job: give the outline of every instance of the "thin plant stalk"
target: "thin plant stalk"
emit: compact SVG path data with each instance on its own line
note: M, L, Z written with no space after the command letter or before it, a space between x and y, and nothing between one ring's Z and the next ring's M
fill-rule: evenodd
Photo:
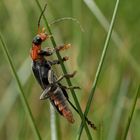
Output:
M36 139L41 140L41 137L37 127L36 127L34 119L31 111L27 101L25 97L24 91L21 84L16 71L11 57L8 50L6 45L0 32L0 40L2 45L1 46L9 63L10 65L10 67L16 80L18 86L20 91L20 96L23 106L23 107L25 110L27 114L29 121L31 125L31 127L35 135Z
M70 89L71 92L75 103L77 108L79 112L79 114L83 122L84 127L87 134L89 140L93 139L92 138L91 134L90 133L89 129L85 121L85 118L83 114L79 103L74 90L72 89ZM56 52L56 54L61 63L60 63L62 70L64 74L67 74L67 71L65 66L64 63L63 64L61 60L62 60L61 56L59 52ZM49 33L52 35L51 29L50 28L50 27L46 18L43 13L43 17L47 28ZM51 38L51 41L54 48L57 46L53 36ZM42 12L42 9L40 4L38 0L35 0L41 12ZM67 82L69 86L72 86L71 80L70 79L66 79Z
M101 56L98 67L96 72L94 81L90 92L88 100L84 114L86 117L89 111L90 107L90 106L92 102L92 101L95 91L97 84L102 68L105 58L109 44L109 43L111 36L112 31L114 26L114 24L116 17L117 12L119 4L119 0L117 0L115 6L111 22L107 36L105 42ZM81 133L82 135L83 125L83 121L80 126L79 133L77 137L77 139L80 139Z
M130 112L127 123L126 127L123 138L122 140L126 140L127 136L130 126L132 119L132 118L134 114L135 109L137 100L138 98L139 93L140 95L140 84L137 90L136 97L135 95L134 101L132 105L132 107L130 111Z
M51 125L50 123L51 129L51 140L58 140L58 134L56 126L56 113L54 109L50 103L50 121Z

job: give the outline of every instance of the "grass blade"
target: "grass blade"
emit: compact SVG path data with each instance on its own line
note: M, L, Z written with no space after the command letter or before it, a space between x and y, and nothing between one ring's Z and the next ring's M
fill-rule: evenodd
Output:
M18 96L18 89L16 88L16 84L14 80L12 80L5 93L4 94L4 95L0 101L0 117L1 115L0 123L0 130L1 130L3 126L5 121L6 121L7 117L10 112L10 111ZM29 70L28 67L29 65L30 67L30 62L28 58L27 58L20 68L17 73L22 85L26 85L25 84L28 80L30 76L31 72L30 68ZM26 73L26 75L22 75L22 73Z
M58 140L58 134L56 126L56 113L54 109L50 103L50 116L51 130L51 140Z
M77 108L79 111L80 116L83 121L83 124L85 128L85 130L89 139L90 140L92 139L92 137L90 133L89 128L88 129L87 125L85 121L85 118L83 114L79 103L74 90L73 89L69 90L71 91L73 98ZM44 20L47 28L50 34L52 35L52 33L47 20L45 16L43 15ZM60 63L63 73L66 74L67 74L67 71L65 66L62 62ZM53 36L51 37L51 41L52 43L54 48L57 46L55 40ZM41 12L42 12L42 9L40 4L38 0L35 0ZM62 59L59 53L60 52L56 52L56 54L59 60L61 61ZM72 86L71 80L70 79L66 79L67 82L69 86Z
M0 38L2 45L1 45L7 59L10 65L12 71L17 83L21 94L20 93L21 100L23 104L23 106L26 112L29 119L29 121L31 125L32 129L35 134L37 139L40 140L41 140L41 137L37 128L34 121L33 116L30 109L26 99L24 93L23 89L17 74L13 63L12 60L12 59L9 53L5 43L1 34L0 32Z
M139 65L128 50L124 47L122 46L124 46L123 42L119 36L116 32L116 31L113 30L112 35L112 39L116 45L119 49L119 50L123 55L131 66L135 71L140 78L140 67ZM103 27L107 32L109 28L109 23L108 21L101 11L96 4L94 0L83 0L84 2L91 11L95 16L99 22Z
M105 59L106 54L109 44L109 40L110 42L111 35L113 28L117 12L119 4L119 0L117 0L115 6L111 22L110 26L105 42L101 56L98 67L96 73L94 81L92 86L91 91L89 95L88 101L86 107L84 114L86 117L88 113L88 112L90 108L91 103L94 95L97 84L99 77L103 64L103 63ZM80 126L79 133L77 137L77 139L81 139L80 138L83 128L83 121Z
M136 104L138 97L138 96L140 92L140 85L139 85L136 95L134 99L134 101L132 105L132 107L130 111L130 112L127 123L126 127L123 138L122 140L126 140L128 132L132 119L136 105Z
M111 125L109 129L108 134L107 140L115 140L116 138L116 136L118 129L121 118L122 112L123 114L123 109L125 101L125 98L128 92L128 90L130 83L130 78L124 78L121 84L120 91L117 98L117 102L114 109L113 109L114 111L112 117L111 123L110 123Z

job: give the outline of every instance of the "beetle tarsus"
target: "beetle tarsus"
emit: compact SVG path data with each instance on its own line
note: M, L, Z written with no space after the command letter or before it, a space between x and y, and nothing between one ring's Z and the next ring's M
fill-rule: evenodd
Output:
M54 48L56 52L57 51L62 51L67 49L71 47L71 44L65 44Z

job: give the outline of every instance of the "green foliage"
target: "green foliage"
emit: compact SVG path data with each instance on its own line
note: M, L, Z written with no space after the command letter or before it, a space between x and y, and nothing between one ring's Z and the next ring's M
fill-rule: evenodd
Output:
M12 75L4 54L2 49L0 49L0 76L0 87L1 91L0 98L0 138L6 140L13 140L17 139L24 140L28 140L36 138L40 139L38 135L40 134L43 140L47 139L70 140L76 139L78 137L81 118L84 120L81 110L84 112L88 102L88 104L88 118L97 125L97 131L92 130L89 126L84 127L86 131L81 131L81 140L90 139L91 137L96 140L117 139L126 139L126 138L135 140L140 139L139 128L140 130L139 111L139 103L136 107L136 100L138 104L138 96L134 95L140 80L139 43L140 45L139 34L139 18L140 10L138 6L140 2L136 0L135 3L130 1L120 1L116 19L111 38L113 40L108 40L106 45L105 44L106 35L109 34L108 30L113 13L116 0L111 1L107 0L103 1L85 0L81 1L77 0L68 1L64 0L59 0L59 2L55 2L50 0L47 1L47 8L44 19L41 20L41 26L46 28L48 32L53 34L53 39L42 44L45 49L46 46L53 47L65 43L70 43L73 45L70 49L55 55L51 59L60 58L62 56L69 56L70 59L63 65L54 67L54 69L57 73L58 76L63 73L71 72L77 69L77 75L70 81L63 81L63 85L74 85L82 87L80 91L75 91L69 92L70 99L75 105L81 113L81 117L72 109L75 120L75 124L71 125L62 117L49 108L49 101L40 101L39 96L42 91L31 73L31 59L28 58L30 49L32 44L32 39L37 32L37 23L41 8L45 5L46 1L44 0L38 3L40 1L15 0L9 1L5 0L1 0L0 7L1 16L0 17L0 31L4 41L3 45L0 43L0 48L5 44L12 59L11 63L16 65L14 67L16 76L19 81L19 86L27 101L22 97L22 102L18 97L20 94L15 79ZM77 19L84 30L84 32L82 32L76 23L69 20L54 24L51 28L47 25L56 19L65 17L73 17ZM104 47L107 45L110 48L106 50L106 55L103 59L104 62L99 73L97 70ZM28 112L28 108L24 102L29 104L32 114ZM30 123L33 124L35 123L38 128L30 127ZM29 118L33 116L34 121ZM97 74L98 73L98 80L96 82ZM34 135L32 128L37 135ZM94 92L94 98L91 96ZM88 101L90 96L90 104Z

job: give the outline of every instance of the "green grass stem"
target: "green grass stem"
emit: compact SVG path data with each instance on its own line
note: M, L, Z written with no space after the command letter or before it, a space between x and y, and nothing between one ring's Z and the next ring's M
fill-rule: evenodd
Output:
M140 84L137 90L136 95L133 102L130 112L127 123L126 127L123 138L122 140L126 140L127 136L130 126L132 119L132 118L134 114L135 109L137 100L140 93Z
M11 57L5 43L1 34L0 32L0 40L2 45L1 46L9 63L10 65L10 67L16 80L18 87L19 87L21 100L23 104L23 108L24 108L27 114L29 121L31 125L31 127L35 135L35 138L39 140L41 140L41 137L37 127L36 127L34 119L30 109L27 101L25 97L23 89L19 79L15 68Z
M92 101L95 91L97 84L102 68L105 58L109 44L109 43L111 36L111 35L113 28L116 16L119 4L119 0L117 0L115 6L111 22L107 36L105 42L101 56L98 67L96 72L94 81L90 92L88 100L84 114L86 117L89 111L90 107L90 106L92 102ZM80 126L79 133L77 136L77 140L79 140L82 133L83 127L83 121Z

